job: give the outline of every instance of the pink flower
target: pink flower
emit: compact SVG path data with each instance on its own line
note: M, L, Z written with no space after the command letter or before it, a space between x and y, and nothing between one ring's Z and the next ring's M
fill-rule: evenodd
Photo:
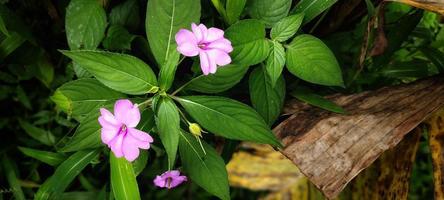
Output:
M206 25L201 24L197 26L194 22L191 26L192 26L192 32L188 30L184 29L180 29L175 36L176 43L178 44L177 50L182 54L189 57L195 56L199 55L201 68L204 75L208 75L210 73L214 74L217 70L217 66L223 66L231 63L231 59L228 53L230 53L233 49L230 41L224 38L224 31L220 29L216 28L211 28L207 29Z
M163 188L167 188L170 189L175 187L181 184L182 182L187 181L187 177L185 176L180 176L180 172L177 170L170 170L172 171L167 171L160 175L156 176L156 177L154 180L154 184L159 187Z
M101 115L98 119L101 126L101 136L102 142L108 145L111 149L115 156L119 158L123 156L130 162L135 160L139 155L139 148L144 149L149 149L150 145L153 141L152 137L148 133L135 129L140 120L140 113L139 108L127 99L117 100L114 106L114 116L111 112L104 108L100 108Z

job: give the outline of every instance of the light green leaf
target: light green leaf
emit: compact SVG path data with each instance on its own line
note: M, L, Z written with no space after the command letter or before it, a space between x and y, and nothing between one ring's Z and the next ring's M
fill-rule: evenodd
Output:
M56 153L47 151L43 151L29 148L23 147L18 147L18 148L21 152L27 156L31 157L49 165L54 166L56 166L63 162L66 158L65 156L59 153Z
M314 106L330 111L335 112L341 114L345 114L346 112L344 109L333 102L321 96L316 94L309 90L304 88L297 88L295 91L291 92L291 95L302 101Z
M77 78L90 78L94 76L86 70L87 69L82 68L79 64L75 62L71 62L72 64L73 69Z
M243 77L248 70L248 67L244 66L236 65L228 65L223 67L219 67L216 74L212 74L205 76L206 75L201 75L193 79L190 84L185 88L187 89L204 93L217 93L225 91L231 88L240 82Z
M338 1L339 0L301 0L296 6L290 13L304 13L305 17L303 23L305 24L309 22L324 11L326 10Z
M175 73L178 65L179 59L179 54L172 54L168 60L162 65L159 74L159 85L162 90L167 91L172 85L175 77Z
M62 51L63 54L69 57L78 63L92 74L102 83L112 89L128 94L138 95L139 94L153 93L158 91L156 76L149 66L139 59L129 55L108 52L100 51L76 50L74 51Z
M226 3L226 14L228 22L230 25L238 21L246 4L247 0L227 0Z
M136 36L135 35L131 35L123 26L119 25L111 25L108 29L107 34L104 40L103 41L103 45L106 49L111 50L130 50L132 41L134 40Z
M3 167L6 178L9 184L9 187L13 194L14 198L15 199L20 200L24 200L26 199L22 189L20 185L20 183L17 173L16 175L17 167L13 160L9 159L8 155L4 155L1 162Z
M137 0L128 0L114 7L111 11L109 16L110 18L110 24L115 25L119 25L124 26L130 28L130 30L134 30L137 29L140 23L140 19L139 4Z
M253 19L248 19L239 21L228 28L225 33L226 38L230 40L232 44L233 48L233 52L230 54L232 58L233 64L238 64L248 66L257 64L265 60L268 55L269 49L269 45L265 37L265 25L261 22L257 20Z
M111 177L111 181L112 191L116 200L140 200L140 195L136 178L133 168L132 164L124 158L116 158L114 153L110 152L110 159Z
M55 139L53 135L50 132L43 129L37 127L27 122L20 119L19 118L19 123L22 128L23 129L24 129L27 134L36 140L43 144L50 146L54 145L55 141Z
M306 81L317 84L329 86L343 86L342 73L339 65L334 55L331 51L321 40L310 35L299 35L293 39L293 41L287 46L286 59L287 67L290 72L296 76Z
M270 127L280 115L284 102L285 98L285 82L282 76L278 77L277 82L274 89L262 66L254 70L250 75L249 84L250 95L251 101L253 106L256 110L265 120Z
M269 55L265 63L265 67L266 73L270 81L272 87L275 87L276 83L281 75L283 69L285 65L285 50L283 46L278 42L274 41L271 41L271 46Z
M174 165L179 141L180 129L180 118L178 109L174 102L170 98L166 97L160 97L156 107L157 111L157 115L156 122L158 133L164 147L168 156L168 161L170 170Z
M149 0L147 7L147 13L145 25L148 40L153 54L158 64L163 65L170 58L171 54L179 54L176 50L177 46L175 40L175 34L182 28L190 28L191 23L198 23L200 19L200 12L201 8L200 4L200 0Z
M282 146L276 138L268 127L268 126L259 114L255 110L244 104L228 98L213 96L189 96L185 97L175 98L196 121L204 128L213 133L230 139L243 140L269 144L278 147Z
M270 27L272 26L277 22L288 15L291 5L292 1L290 0L272 0L274 1L266 0L255 0L253 1L249 1L248 7L249 13L252 18L258 19L264 22L268 26L266 27Z
M68 44L70 49L74 50L81 49L87 49L92 50L96 48L100 43L104 36L105 31L107 24L106 19L106 15L105 11L101 6L98 1L86 0L71 0L66 10L65 26Z
M297 15L292 15L284 18L277 22L272 28L270 34L271 39L276 41L283 42L287 40L293 36L298 30L302 23L304 16L303 14L295 14Z
M192 180L194 182L203 188L210 193L224 200L230 199L229 190L228 177L224 161L211 146L202 141L203 148L205 149L205 153L203 152L201 147L196 139L187 133L181 133L180 142L180 152L182 163L184 170L187 174Z
M40 187L35 196L34 199L39 200L43 200L56 198L61 195L64 191L81 171L96 157L100 154L100 149L96 149L90 150L79 151L73 154L58 167L57 168L52 176L45 181Z
M104 105L110 101L121 99L127 96L111 89L110 89L99 82L95 79L91 78L84 79L80 79L66 83L57 89L51 99L55 102L57 106L68 114L79 120L85 117L85 115L91 112L91 110Z

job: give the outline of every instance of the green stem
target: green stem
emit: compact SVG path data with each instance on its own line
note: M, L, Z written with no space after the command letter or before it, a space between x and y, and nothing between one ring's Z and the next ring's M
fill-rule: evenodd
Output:
M220 1L221 0L211 0L211 1L213 5L216 9L217 11L222 17L227 24L228 22L225 9L224 8L224 7Z
M176 90L170 95L173 96L175 95L191 83L195 80L202 76L201 74L200 76L198 76L195 78L194 78L183 85Z

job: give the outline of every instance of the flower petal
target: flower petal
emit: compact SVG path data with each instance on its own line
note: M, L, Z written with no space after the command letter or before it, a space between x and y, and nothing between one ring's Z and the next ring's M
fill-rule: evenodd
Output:
M101 130L101 139L103 143L108 144L115 138L119 131L118 127L117 129L108 127L103 127Z
M110 126L115 127L119 127L120 125L120 123L116 120L114 116L111 112L104 108L100 108L101 117L100 115L99 120L99 122L102 127L108 127Z
M201 69L204 75L208 75L210 71L210 63L209 58L206 52L205 51L201 51L199 54L200 59L200 63Z
M173 178L172 178L171 182L168 186L168 188L173 188L179 185L185 181L187 181L187 177L185 176L178 176Z
M207 36L207 27L205 25L201 24L198 25L198 26L194 23L192 23L192 30L196 38L197 42L198 43L204 41Z
M136 127L140 120L140 113L139 108L133 105L132 102L126 99L124 99L116 101L114 108L114 112L116 120L120 122L125 124L128 127Z
M195 56L199 54L199 49L197 45L197 44L190 42L186 42L179 45L178 44L177 50L182 54L189 57Z
M113 140L108 143L108 147L109 146L116 157L119 158L123 156L122 148L123 138L123 134L119 134L118 136L113 139Z
M159 187L163 187L161 188L165 187L166 183L165 179L161 176L157 175L159 176L156 176L156 177L153 182L154 182L155 185Z
M233 48L230 41L224 38L220 39L219 39L208 44L207 48L212 49L218 49L223 51L227 53L229 53L233 51Z
M207 51L209 58L209 59L214 61L217 65L222 66L226 65L230 63L231 63L231 59L229 55L225 52L217 49L214 49Z
M184 43L191 43L196 45L197 47L197 40L195 36L191 31L185 29L181 29L176 33L175 38L177 44L180 45Z
M224 35L224 31L220 29L212 27L207 30L207 35L204 41L205 42L212 42L219 39L222 39Z
M130 135L126 135L123 140L122 149L125 159L131 162L135 160L139 155L139 150L138 145L140 142L131 136Z
M151 143L153 142L153 138L147 133L143 131L133 128L128 128L128 133L136 139L142 141Z

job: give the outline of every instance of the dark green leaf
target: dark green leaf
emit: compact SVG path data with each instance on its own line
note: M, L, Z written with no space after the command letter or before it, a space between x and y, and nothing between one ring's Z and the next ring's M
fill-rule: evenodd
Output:
M7 181L8 181L11 192L12 191L14 198L15 199L20 200L24 200L26 199L21 187L20 184L18 176L16 173L17 167L13 160L9 159L8 156L4 155L2 159L3 168L5 172Z
M107 24L106 19L106 15L105 11L101 6L98 1L84 0L71 0L66 10L66 22L65 26L68 44L70 49L74 50L81 49L87 49L92 50L96 48L100 43L104 36L105 31Z
M230 25L238 21L246 4L247 0L227 0L226 3L226 12L228 23Z
M156 76L149 66L139 59L129 55L108 52L100 51L76 50L74 51L62 51L63 54L69 57L86 69L98 79L102 83L110 88L124 93L137 95L138 94L153 93L158 91Z
M132 163L135 176L138 176L144 169L147 163L148 159L148 152L143 150L141 151L140 152L139 157L133 162Z
M218 197L223 200L230 199L227 173L223 159L219 156L217 152L209 145L202 141L203 148L205 149L205 153L203 152L201 147L196 139L189 134L185 133L181 133L180 142L180 151L181 159L184 170L193 181L200 186L210 193Z
M111 50L130 50L131 48L131 43L135 38L136 36L130 34L123 26L119 25L111 25L108 29L107 34L104 40L103 41L103 45L106 49Z
M40 187L35 196L35 199L41 200L50 199L56 198L64 192L64 191L75 178L93 159L99 155L100 151L98 148L94 150L89 150L79 151L73 154L58 167L52 176L45 181Z
M430 47L425 48L421 49L422 53L432 62L441 73L444 72L444 53L438 49L436 48Z
M0 60L2 60L5 58L20 46L26 41L24 38L15 32L11 32L9 37L6 37L0 44Z
M5 24L5 22L4 22L2 17L0 14L0 32L7 36L10 36Z
M341 114L345 114L346 112L344 109L333 102L322 97L323 96L318 95L307 89L303 88L297 88L295 91L291 92L291 95L302 101L314 106L330 111L335 112Z
M261 62L267 58L269 50L269 45L265 37L265 25L261 22L257 20L253 19L248 19L239 21L228 28L225 32L225 36L231 41L233 48L233 52L230 54L232 58L233 64L238 64L248 66L257 64Z
M32 108L32 106L29 98L27 94L19 84L16 89L17 98L23 105L24 106L28 109L31 110Z
M304 16L303 14L295 14L297 15L292 15L284 18L277 22L272 28L270 34L271 39L276 41L283 42L287 40L293 36L297 31L301 25L303 20Z
M161 97L157 104L157 115L156 122L158 133L168 156L169 168L172 168L174 164L176 156L179 141L180 129L180 118L178 109L174 102L170 98L166 97Z
M185 88L188 89L204 93L217 93L225 91L231 88L235 85L241 81L245 74L248 70L248 67L241 66L237 65L229 65L222 67L218 68L217 74L212 74L205 76L206 75L201 75L192 80L192 82Z
M50 132L43 129L37 127L29 123L19 119L19 122L20 126L24 129L27 134L36 140L43 144L50 146L54 145L55 141L55 139L53 135Z
M264 118L267 123L271 126L279 116L281 112L284 103L285 97L285 82L282 76L278 77L275 87L272 86L270 80L266 75L263 67L258 67L250 74L249 85L250 95L251 101L253 106L260 115Z
M305 24L309 22L317 16L326 10L338 1L339 0L301 0L296 6L290 13L304 13L305 17L303 23Z
M161 67L159 75L159 85L162 90L167 91L172 85L174 80L175 74L178 64L179 58L179 54L171 54L170 57Z
M287 68L291 73L304 80L312 83L330 86L343 86L342 73L338 63L334 55L331 51L321 40L310 35L299 35L293 39L293 40L287 47L286 58Z
M215 134L231 139L252 141L260 143L264 143L279 147L282 145L280 143L276 138L268 127L268 126L259 114L255 110L244 104L228 98L213 96L189 96L185 97L175 98L195 120L202 126L209 131Z
M111 182L112 191L116 200L139 200L140 196L137 182L135 173L134 172L132 164L124 158L116 158L114 153L110 153Z
M148 0L146 22L145 24L147 36L152 52L158 64L163 65L170 58L171 54L179 54L176 50L175 34L182 28L190 28L192 22L198 23L200 18L200 12L201 8L200 4L200 0Z
M140 16L139 5L137 0L128 0L118 5L112 9L109 16L110 18L110 23L113 25L118 25L125 26L133 30L137 29L140 23Z
M274 41L271 41L271 43L270 52L265 64L265 68L267 76L270 78L270 82L272 87L275 87L276 83L281 75L283 69L285 65L285 50L283 46L278 42Z
M253 1L249 1L248 8L249 13L252 18L258 19L264 22L268 26L266 27L270 27L272 26L277 22L288 15L291 5L292 1L290 0L275 0L271 1L267 0L255 0Z
M51 99L55 102L57 106L68 114L79 120L83 118L87 114L91 112L91 110L103 105L108 102L124 98L127 97L123 94L115 91L105 86L99 82L95 79L89 78L84 79L80 79L66 83L57 89Z
M19 150L24 154L28 156L38 160L42 162L52 166L56 166L63 162L66 158L65 156L59 153L50 152L48 151L43 151L29 148L23 147L18 147Z

